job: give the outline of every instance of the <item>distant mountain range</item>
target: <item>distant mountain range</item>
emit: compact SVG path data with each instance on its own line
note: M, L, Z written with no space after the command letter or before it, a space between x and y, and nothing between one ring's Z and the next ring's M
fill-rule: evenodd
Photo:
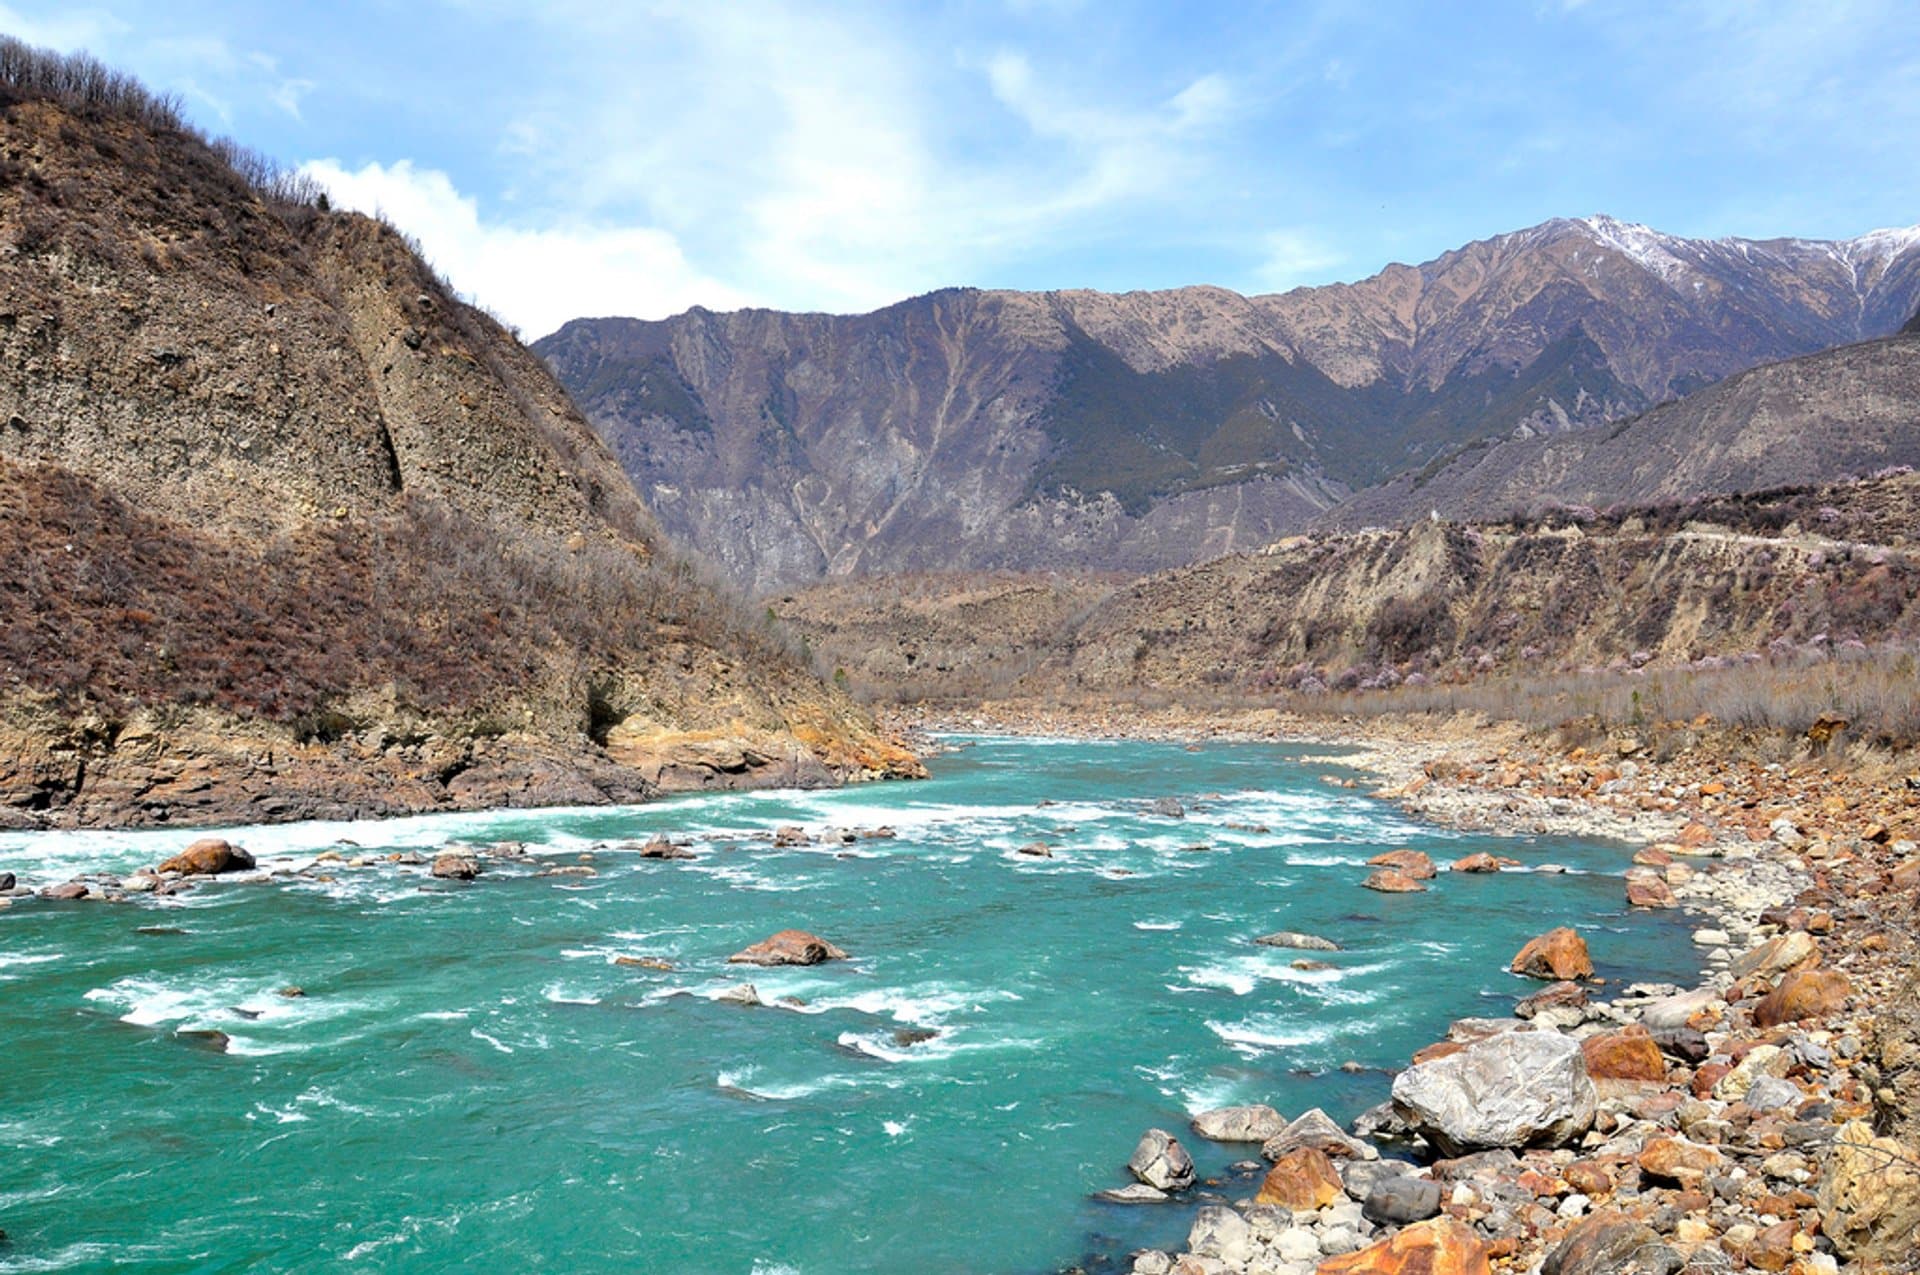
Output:
M1605 217L1562 219L1468 245L1420 266L1393 265L1368 280L1251 298L1209 286L1145 293L941 291L860 316L693 310L669 320L578 319L536 345L673 535L703 551L742 586L759 591L830 575L954 569L1154 569L1261 544L1313 523L1354 493L1496 439L1536 439L1623 419L1757 365L1894 333L1920 306L1920 226L1841 241L1684 239ZM1418 502L1373 508L1402 517Z

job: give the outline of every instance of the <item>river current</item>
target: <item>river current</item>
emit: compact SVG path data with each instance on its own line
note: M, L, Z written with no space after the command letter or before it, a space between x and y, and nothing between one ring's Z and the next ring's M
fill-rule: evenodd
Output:
M933 759L930 781L829 791L697 796L626 809L519 811L229 831L268 867L299 868L334 847L347 857L517 840L529 853L463 885L392 864L206 884L178 898L123 904L18 902L0 922L0 1271L296 1271L1039 1272L1183 1236L1192 1207L1099 1204L1146 1127L1177 1131L1207 1174L1251 1153L1188 1136L1190 1114L1224 1104L1267 1101L1289 1116L1316 1105L1343 1121L1386 1096L1388 1074L1455 1017L1505 1013L1532 985L1503 970L1524 940L1555 924L1577 924L1609 979L1681 979L1698 969L1685 929L1673 915L1629 914L1622 903L1623 848L1561 839L1486 837L1433 828L1327 779L1329 764L1282 745L1123 743L984 738ZM156 862L204 832L0 834L0 867L35 885ZM1447 861L1484 848L1526 865L1494 876L1440 873L1427 894L1383 895L1360 888L1369 855L1408 846ZM788 926L816 931L852 958L808 969L728 966L729 953ZM663 862L608 848L661 833L687 838L698 858ZM1260 948L1252 938L1284 928L1337 940L1337 954ZM764 834L797 823L814 843L775 849ZM827 830L883 827L898 835L843 843ZM766 1004L750 1008L720 998L746 981ZM538 875L588 856L597 876ZM1153 813L1159 798L1177 799L1185 817Z

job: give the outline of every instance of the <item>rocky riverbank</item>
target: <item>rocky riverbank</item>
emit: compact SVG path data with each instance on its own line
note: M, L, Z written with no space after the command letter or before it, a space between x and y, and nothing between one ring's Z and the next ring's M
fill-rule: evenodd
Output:
M1914 1270L1920 1233L1920 983L1914 970L1920 881L1920 779L1902 771L1902 756L1846 767L1811 754L1775 762L1706 747L1658 758L1633 736L1561 751L1508 726L1475 721L1369 720L1364 738L1268 713L1203 718L1173 711L1078 718L1044 711L998 710L916 721L923 728L1190 739L1305 738L1343 746L1327 759L1375 774L1378 795L1430 820L1491 831L1611 837L1631 847L1622 885L1635 905L1688 909L1704 959L1699 985L1604 987L1579 965L1520 1004L1513 1019L1458 1021L1396 1076L1386 1100L1345 1132L1314 1111L1290 1121L1266 1108L1204 1114L1191 1134L1263 1144L1264 1161L1243 1161L1232 1176L1170 1193L1200 1202L1184 1251L1136 1253L1131 1269L1151 1275L1376 1275L1508 1271L1587 1275L1752 1269L1802 1274ZM1187 1156L1155 1130L1136 1154L1156 1171Z

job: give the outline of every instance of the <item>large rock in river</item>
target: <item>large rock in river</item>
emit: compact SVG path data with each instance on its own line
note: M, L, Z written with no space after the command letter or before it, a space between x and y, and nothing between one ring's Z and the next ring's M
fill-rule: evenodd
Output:
M1457 1053L1412 1066L1395 1078L1391 1098L1395 1112L1446 1156L1456 1156L1483 1149L1562 1145L1582 1135L1593 1123L1598 1098L1578 1042L1550 1031L1507 1031L1471 1045Z
M1433 878L1436 874L1436 869L1431 857L1424 852L1410 849L1401 849L1381 853L1366 860L1367 866L1394 870L1413 880L1424 880Z
M1530 977L1551 981L1562 981L1592 977L1594 969L1587 947L1583 939L1571 928L1559 927L1529 941L1516 955L1511 965L1512 972Z
M1289 949L1333 952L1341 950L1338 944L1321 936L1291 931L1280 931L1256 937L1253 941L1259 945Z
M1195 1178L1195 1168L1192 1159L1174 1136L1161 1129L1150 1129L1142 1137L1128 1163L1128 1169L1139 1182L1163 1191L1183 1190L1193 1185Z
M833 960L848 959L848 953L820 937L801 930L789 929L777 933L728 957L730 963L744 963L765 966L790 965L813 965Z
M1214 1109L1200 1113L1191 1119L1191 1127L1196 1134L1211 1141L1241 1143L1264 1142L1280 1133L1287 1125L1285 1118L1271 1106L1257 1104Z
M215 875L232 871L250 870L256 866L254 857L248 852L220 838L203 838L192 843L185 850L160 864L158 871L183 875Z

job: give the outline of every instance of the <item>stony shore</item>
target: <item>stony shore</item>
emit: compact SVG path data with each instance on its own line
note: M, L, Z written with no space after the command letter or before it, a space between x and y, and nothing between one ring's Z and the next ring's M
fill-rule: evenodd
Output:
M902 722L916 729L1188 740L1301 740L1339 746L1326 760L1374 775L1374 795L1434 822L1501 833L1591 836L1623 842L1623 887L1635 903L1688 910L1704 960L1697 987L1602 987L1571 969L1505 1020L1459 1021L1414 1058L1350 1134L1311 1111L1291 1120L1262 1107L1204 1116L1177 1137L1218 1136L1221 1125L1264 1151L1232 1176L1170 1193L1200 1201L1184 1251L1136 1253L1131 1268L1146 1275L1425 1275L1501 1271L1578 1275L1736 1270L1894 1272L1920 1270L1920 979L1914 964L1920 919L1920 777L1908 778L1909 757L1843 767L1811 755L1769 763L1708 746L1657 758L1631 735L1564 751L1509 724L1398 718L1332 724L1271 714L1069 713L1001 706ZM1169 1153L1149 1134L1161 1171Z

